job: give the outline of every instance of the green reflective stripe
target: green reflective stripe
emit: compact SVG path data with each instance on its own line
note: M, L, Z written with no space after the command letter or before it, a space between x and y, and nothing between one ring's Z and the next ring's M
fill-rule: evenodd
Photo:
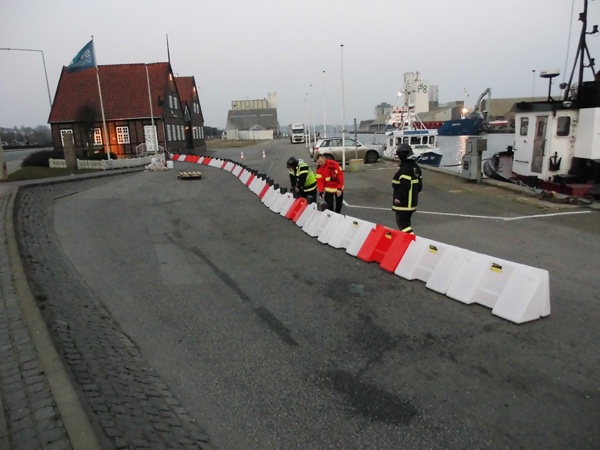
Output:
M400 181L395 179L393 179L392 183L395 184L400 184Z
M416 207L409 207L395 206L396 205L392 206L392 209L396 211L415 211L416 209Z
M402 175L401 174L400 179L408 179L406 180L412 181L412 177L411 177L407 175Z

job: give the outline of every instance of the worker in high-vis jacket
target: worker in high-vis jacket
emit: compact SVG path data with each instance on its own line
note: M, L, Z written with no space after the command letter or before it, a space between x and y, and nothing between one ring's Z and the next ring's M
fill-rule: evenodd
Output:
M317 187L319 194L325 201L327 209L340 214L343 204L344 178L344 173L337 162L333 160L327 159L325 155L319 154L317 157L318 166L316 171Z
M393 177L392 185L393 187L393 203L392 208L395 212L397 225L400 230L406 233L414 234L411 224L411 220L412 214L416 211L418 203L418 195L423 186L421 170L416 161L410 158L413 154L412 147L408 144L402 144L397 147L396 153L400 161L400 165L399 169Z
M300 161L294 157L290 157L287 162L287 167L289 171L290 183L295 197L301 197L305 198L311 202L316 202L317 185L316 177L314 173L304 161Z

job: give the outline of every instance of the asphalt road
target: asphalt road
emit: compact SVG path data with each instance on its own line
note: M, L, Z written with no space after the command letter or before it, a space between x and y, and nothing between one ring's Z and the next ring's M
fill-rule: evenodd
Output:
M175 170L124 175L102 182L81 182L74 192L53 201L54 243L75 268L72 273L46 273L46 288L78 276L110 312L116 327L134 341L146 363L161 377L217 448L546 448L594 448L600 438L599 352L600 282L597 276L600 247L600 213L594 210L543 205L523 195L487 185L472 185L454 177L427 171L419 212L413 218L413 228L421 236L550 271L552 314L547 318L519 326L494 316L488 308L461 304L427 289L422 282L405 280L310 238L295 224L274 213L230 173L201 165L202 180L178 180L177 171L198 169L190 163L175 163ZM389 207L394 164L381 161L358 174L347 173L344 213L393 228L395 220ZM250 148L213 151L212 155L238 160L285 183L287 157L306 155L304 147L279 140Z

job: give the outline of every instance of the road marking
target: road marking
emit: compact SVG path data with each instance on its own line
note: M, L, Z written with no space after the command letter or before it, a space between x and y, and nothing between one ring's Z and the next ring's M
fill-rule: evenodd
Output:
M494 220L511 221L528 219L567 215L587 214L592 212L588 210L586 211L576 211L556 213L511 217L491 216L448 213L425 211L416 211L416 213L434 215L450 216L457 217L472 218ZM351 205L344 200L343 203L346 206L351 208L368 209L387 211L391 211L391 208L386 208L365 206Z

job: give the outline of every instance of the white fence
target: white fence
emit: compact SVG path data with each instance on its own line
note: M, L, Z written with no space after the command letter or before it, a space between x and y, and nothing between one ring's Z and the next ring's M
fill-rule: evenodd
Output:
M125 159L97 160L83 160L77 159L77 168L82 169L103 170L129 168L143 166L150 164L154 158L164 159L164 156L148 156L145 157ZM49 164L50 168L66 168L66 161L63 159L55 159L49 158Z

